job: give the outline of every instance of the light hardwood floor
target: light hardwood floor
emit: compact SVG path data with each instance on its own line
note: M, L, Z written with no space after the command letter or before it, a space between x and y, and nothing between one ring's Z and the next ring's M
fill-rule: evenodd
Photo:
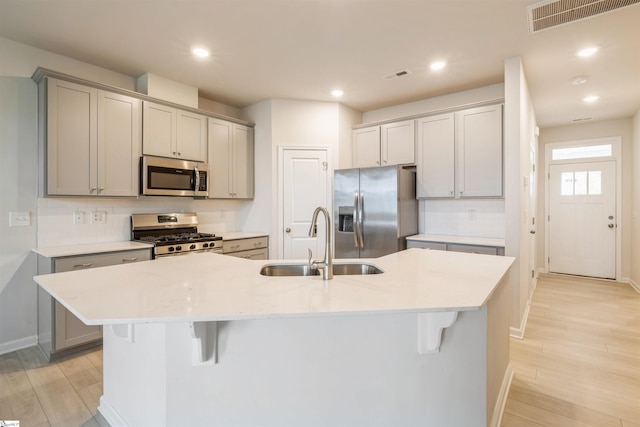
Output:
M534 295L524 340L511 339L511 360L515 373L503 416L502 427L523 426L555 426L640 427L640 296L628 285L618 283L577 278L545 276L540 278ZM92 350L48 365L36 347L0 356L0 419L18 419L21 426L100 427L101 417L95 413L102 390L102 349Z
M511 338L511 362L515 373L508 397L502 423L502 427L521 426L555 426L640 427L640 295L628 285L614 282L543 274L534 293L524 340Z

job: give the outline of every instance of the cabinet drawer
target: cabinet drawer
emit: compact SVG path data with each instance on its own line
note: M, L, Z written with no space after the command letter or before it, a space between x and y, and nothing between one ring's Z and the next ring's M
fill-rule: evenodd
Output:
M260 248L262 249L257 249L235 252L228 253L225 255L231 256L248 259L259 260L268 260L268 248Z
M498 255L498 248L496 247L478 246L472 245L448 244L448 250L451 251L471 253L493 255Z
M268 237L266 236L261 237L242 239L231 240L223 241L223 253L227 254L228 253L251 250L255 249L266 248L268 247Z
M151 248L147 249L138 249L130 251L125 251L76 256L54 259L54 272L60 272L69 271L92 268L121 264L125 263L142 261L151 259Z
M433 242L419 241L411 240L407 240L407 248L417 248L437 250L441 250L446 251L447 249L447 243Z

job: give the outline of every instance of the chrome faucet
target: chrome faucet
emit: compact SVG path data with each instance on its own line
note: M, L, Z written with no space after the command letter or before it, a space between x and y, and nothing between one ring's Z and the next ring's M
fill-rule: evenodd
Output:
M322 212L324 216L326 232L324 258L322 261L315 260L310 263L316 268L322 269L322 274L323 280L328 280L333 279L333 274L331 246L331 222L329 213L327 209L323 207L317 207L314 211L308 235L311 237L317 237L317 218L319 213Z

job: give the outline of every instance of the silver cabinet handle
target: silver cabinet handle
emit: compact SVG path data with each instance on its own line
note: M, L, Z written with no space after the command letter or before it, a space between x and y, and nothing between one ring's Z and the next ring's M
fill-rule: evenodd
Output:
M130 262L134 262L138 260L138 258L136 257L132 257L130 258L123 258L122 261L124 263Z
M87 268L92 266L94 264L92 263L84 263L82 264L77 264L73 266L74 270L76 268Z

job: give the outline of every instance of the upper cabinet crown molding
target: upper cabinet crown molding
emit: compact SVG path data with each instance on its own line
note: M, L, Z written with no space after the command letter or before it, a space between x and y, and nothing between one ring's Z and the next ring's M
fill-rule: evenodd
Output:
M90 87L124 95L136 98L142 101L147 101L202 115L209 117L216 118L236 123L251 127L255 127L254 123L209 111L197 109L187 106L174 103L146 95L135 91L107 85L84 79L78 77L48 69L39 66L34 72L31 78L38 84L45 78L54 78Z

